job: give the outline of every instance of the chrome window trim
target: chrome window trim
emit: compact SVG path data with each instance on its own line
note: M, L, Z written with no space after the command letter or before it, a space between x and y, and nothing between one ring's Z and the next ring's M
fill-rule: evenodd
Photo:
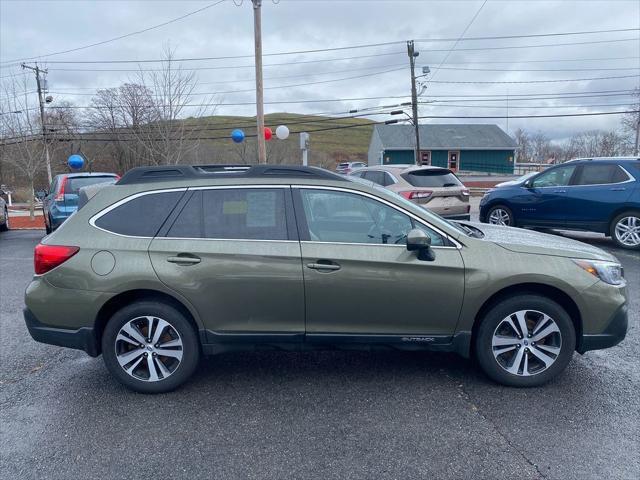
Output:
M128 202L146 195L157 194L161 193L197 190L230 189L265 188L272 189L284 189L291 188L289 184L265 185L223 185L192 187L182 187L169 189L153 190L141 192L134 194L124 198L95 214L89 220L89 224L93 227L104 232L124 238L141 239L155 239L164 238L194 240L212 240L245 241L254 241L281 242L285 240L240 239L241 238L227 239L195 238L171 237L156 237L142 236L126 235L107 230L96 225L95 222L112 210ZM288 242L298 242L296 241L286 240Z
M581 187L608 186L620 185L628 183L632 183L636 181L636 178L626 169L621 165L613 163L613 165L623 170L626 175L627 175L628 179L624 181L611 183L599 184L569 185L565 185L538 187L532 186L531 188L539 189L548 188L558 188ZM584 164L581 166L586 166L590 164ZM569 163L568 161L564 163ZM543 171L539 173L544 173Z
M346 242L340 242L318 241L311 240L309 241L304 240L299 242L302 244L320 244L343 245L365 246L370 247L399 247L406 250L406 244L380 244L368 243ZM452 246L435 246L431 246L432 249L441 249L458 250L460 247ZM448 236L447 239L451 240Z
M424 226L433 230L455 245L454 247L440 246L434 246L431 248L446 248L461 249L463 245L455 239L445 232L429 223L416 215L384 199L368 193L357 190L339 187L308 185L291 185L291 187L297 189L328 190L344 192L364 196L384 204L408 216ZM365 243L333 242L301 241L301 243L320 243L357 245L384 246L402 246L406 248L404 245L375 244Z
M215 241L240 242L260 242L283 243L298 243L298 240L282 240L260 239L251 239L229 238L188 237L153 237L153 240L181 240Z

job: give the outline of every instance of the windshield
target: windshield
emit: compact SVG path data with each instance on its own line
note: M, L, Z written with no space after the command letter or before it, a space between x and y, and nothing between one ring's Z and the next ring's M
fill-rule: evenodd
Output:
M404 173L401 175L407 182L416 187L424 187L439 188L457 186L462 186L462 184L456 176L451 171L444 169L421 169Z
M104 183L111 184L115 183L118 179L114 176L90 176L86 177L69 177L67 182L65 186L65 194L78 194L80 188L85 187L91 185Z

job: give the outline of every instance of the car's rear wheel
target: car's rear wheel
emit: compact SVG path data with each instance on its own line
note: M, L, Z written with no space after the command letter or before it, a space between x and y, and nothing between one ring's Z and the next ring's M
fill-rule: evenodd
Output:
M9 226L9 221L8 210L9 209L5 208L4 213L4 223L0 224L0 231L8 231L10 227Z
M545 297L532 294L526 294L503 300L491 308L481 321L474 342L475 354L482 369L491 378L501 384L518 387L530 387L544 384L558 375L565 369L572 357L575 347L575 329L568 313L557 303Z
M496 225L509 226L515 226L515 220L512 211L507 207L503 205L497 205L492 207L491 207L487 214L487 223Z
M635 212L629 211L621 214L614 218L610 226L610 234L615 243L622 248L636 250L640 250L640 212Z
M169 305L148 301L142 301L130 305L118 311L108 322L103 333L102 342L102 352L105 363L110 372L124 385L134 390L145 393L159 393L171 391L186 381L196 369L200 355L200 347L195 329L189 321L180 311Z

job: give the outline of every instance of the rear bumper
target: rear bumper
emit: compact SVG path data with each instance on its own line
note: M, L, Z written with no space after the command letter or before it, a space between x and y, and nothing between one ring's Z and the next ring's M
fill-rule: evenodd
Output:
M100 353L98 347L95 334L93 328L85 327L79 328L75 330L56 328L41 323L29 309L25 308L23 312L24 317L27 328L32 338L36 341L43 343L70 348L82 350L92 357L96 357Z
M627 304L624 304L614 313L606 329L601 334L584 334L581 339L577 351L581 354L591 350L595 350L609 348L619 344L625 338L628 327L628 309Z

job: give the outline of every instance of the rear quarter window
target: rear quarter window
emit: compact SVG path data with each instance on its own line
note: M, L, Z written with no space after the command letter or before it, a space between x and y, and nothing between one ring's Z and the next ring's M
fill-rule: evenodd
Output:
M94 221L95 226L116 234L140 237L154 237L162 225L183 195L184 191L164 192L146 194L127 201L103 214Z

